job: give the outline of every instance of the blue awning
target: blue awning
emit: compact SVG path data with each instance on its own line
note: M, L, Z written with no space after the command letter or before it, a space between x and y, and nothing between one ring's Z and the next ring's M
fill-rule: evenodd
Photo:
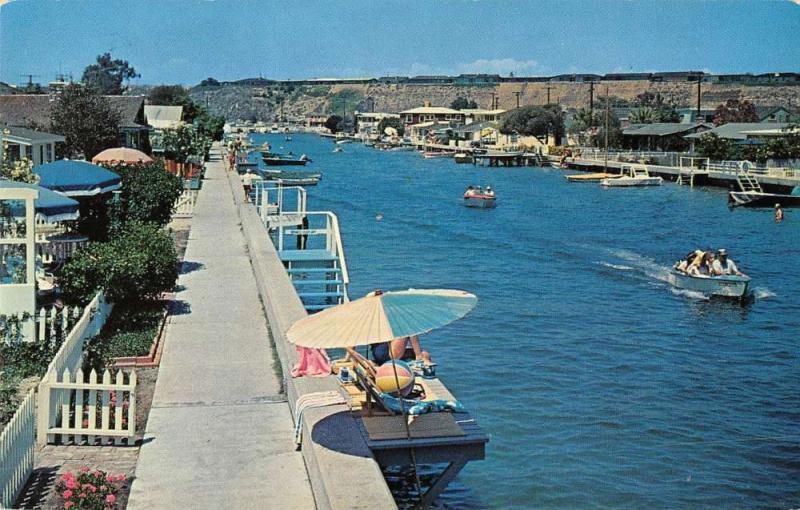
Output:
M35 200L34 205L36 216L52 223L62 221L76 220L79 216L79 203L75 200L68 197L61 193L37 185L5 180L0 180L0 188L25 188L39 190L39 197ZM12 213L16 216L24 216L24 210L13 210Z
M70 197L93 196L119 189L120 185L120 177L115 173L104 168L85 161L65 160L60 160L32 168L34 173L40 176L40 186L61 192Z

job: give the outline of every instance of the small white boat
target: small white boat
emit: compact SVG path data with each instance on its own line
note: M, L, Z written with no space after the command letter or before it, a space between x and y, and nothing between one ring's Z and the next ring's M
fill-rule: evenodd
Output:
M472 208L496 208L496 194L489 186L485 190L479 186L477 187L469 186L463 196L464 206Z
M453 153L447 152L441 151L443 152L424 152L423 154L423 158L427 159L444 158L448 158L453 157Z
M345 144L352 143L353 141L349 139L343 138L342 139L338 139L335 143L341 145L341 144Z
M744 275L740 276L734 275L708 276L692 276L673 268L669 275L670 283L675 287L702 293L708 296L718 296L742 299L746 297L751 280L749 276Z
M601 180L600 184L605 187L630 187L653 186L660 186L663 182L663 178L656 176L651 177L645 165L623 165L621 169L621 176L614 178L606 178Z
M336 146L333 151L334 153L338 153L343 152L343 150L340 146Z

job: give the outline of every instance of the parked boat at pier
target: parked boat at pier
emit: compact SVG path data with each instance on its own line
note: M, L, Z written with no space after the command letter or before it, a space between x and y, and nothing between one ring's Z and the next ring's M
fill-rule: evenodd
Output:
M303 166L307 164L310 160L301 156L300 158L296 159L290 159L277 155L273 155L275 156L263 157L262 159L266 166Z
M469 164L474 162L473 156L467 153L459 152L453 156L454 161L459 164Z
M621 169L621 176L614 178L606 178L601 180L600 184L605 187L629 187L652 186L660 186L664 180L660 177L650 175L645 165L623 165Z
M469 186L463 195L463 199L465 207L478 208L496 208L496 195L492 188L488 186L484 189L480 186Z
M729 191L729 201L733 207L737 207L741 206L748 207L761 207L770 208L779 203L783 207L800 207L800 186L795 186L790 194L786 194L766 193L762 191Z
M427 159L442 158L448 158L453 157L453 153L447 152L441 151L443 152L424 152L423 154L423 158Z

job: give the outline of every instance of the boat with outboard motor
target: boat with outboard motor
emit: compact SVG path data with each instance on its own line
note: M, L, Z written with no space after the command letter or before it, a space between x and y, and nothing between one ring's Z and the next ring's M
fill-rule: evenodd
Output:
M465 191L463 195L463 202L466 207L475 208L496 208L496 195L493 189L489 185L484 189L480 186L474 186L470 185Z
M659 186L663 183L663 179L658 176L650 176L646 166L639 164L625 165L621 166L621 176L614 178L606 178L601 180L600 184L605 187L631 187L654 186Z
M704 275L698 276L690 275L681 271L674 267L669 274L669 280L672 285L678 288L701 293L705 295L712 296L728 297L742 299L747 296L751 278L746 275L730 275L710 276Z
M472 155L464 152L458 152L453 157L454 161L459 164L466 164L473 163L474 159Z

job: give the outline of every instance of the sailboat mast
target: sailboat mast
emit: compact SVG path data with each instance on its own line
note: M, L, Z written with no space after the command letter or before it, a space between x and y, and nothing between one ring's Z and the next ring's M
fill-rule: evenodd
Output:
M609 87L607 84L606 89L606 99L605 122L605 155L604 170L607 174L608 170L608 163L609 151L608 147L609 127L609 107L610 109L609 100Z

